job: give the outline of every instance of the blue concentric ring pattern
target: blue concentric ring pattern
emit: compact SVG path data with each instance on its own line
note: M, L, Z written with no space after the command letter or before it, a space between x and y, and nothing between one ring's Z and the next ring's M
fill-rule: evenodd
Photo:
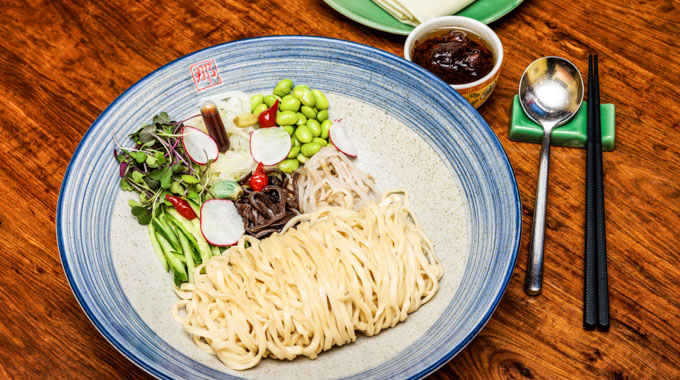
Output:
M163 109L177 115L189 115L196 109L200 98L227 91L265 92L279 79L290 78L297 83L312 83L322 91L342 93L384 110L414 130L446 160L462 184L469 209L470 256L461 285L445 311L423 337L389 360L364 372L356 373L348 366L347 378L419 378L437 369L469 343L488 321L504 292L515 264L521 232L521 207L514 173L496 136L479 114L460 96L445 83L419 67L395 55L356 43L319 37L279 36L235 41L202 50L174 61L151 73L118 97L91 126L76 149L64 177L57 208L57 237L63 267L76 298L91 321L111 344L140 367L159 378L230 378L224 374L194 361L159 338L141 319L127 300L116 275L111 255L110 218L119 189L117 165L112 154L114 133L122 138ZM214 60L223 84L198 91L189 68L195 63Z

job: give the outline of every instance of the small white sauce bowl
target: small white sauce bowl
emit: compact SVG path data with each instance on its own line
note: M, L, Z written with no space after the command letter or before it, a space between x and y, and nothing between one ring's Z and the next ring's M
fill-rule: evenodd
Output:
M478 80L470 83L449 85L457 91L476 108L482 105L489 97L495 88L500 72L503 60L503 49L501 41L493 30L485 24L471 18L460 16L443 16L422 23L409 33L404 45L404 57L411 62L411 56L415 43L426 36L437 30L445 29L458 28L467 30L481 37L492 51L494 57L495 63L490 73Z

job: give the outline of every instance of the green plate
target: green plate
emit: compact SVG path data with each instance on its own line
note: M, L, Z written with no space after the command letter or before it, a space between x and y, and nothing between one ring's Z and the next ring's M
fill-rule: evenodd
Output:
M357 22L372 28L391 33L403 35L408 35L414 27L400 22L370 0L323 0L329 5L340 13ZM470 17L486 24L490 23L502 17L511 11L520 4L524 0L478 0L456 14L462 16Z

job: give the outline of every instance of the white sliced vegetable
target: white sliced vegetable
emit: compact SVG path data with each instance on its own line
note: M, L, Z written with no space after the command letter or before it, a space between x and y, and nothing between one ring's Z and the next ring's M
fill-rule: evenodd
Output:
M292 146L292 141L290 135L281 127L273 127L269 128L261 128L252 132L250 139L250 149L251 155L256 162L260 162L266 166L270 166L275 165L287 158Z
M192 161L201 165L206 164L209 160L214 161L218 159L219 151L216 142L211 136L200 130L194 127L186 126L182 130L182 144L187 154Z
M329 133L329 137L331 142L336 148L347 156L356 157L358 153L356 148L349 137L343 124L339 123L334 123L330 128Z
M236 244L240 238L245 232L243 221L234 204L231 200L223 199L212 199L204 202L201 208L201 214L200 219L201 231L205 239L210 243L216 246L230 246Z

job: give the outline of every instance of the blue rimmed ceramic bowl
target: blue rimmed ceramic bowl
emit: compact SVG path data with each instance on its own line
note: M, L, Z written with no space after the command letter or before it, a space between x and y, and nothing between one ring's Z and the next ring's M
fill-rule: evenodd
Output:
M88 317L110 343L141 368L159 378L294 378L302 376L315 378L418 378L438 369L467 345L488 321L504 293L517 257L521 226L521 206L513 171L495 134L472 106L444 82L417 66L397 56L357 43L317 37L281 36L235 41L203 50L177 60L149 74L117 98L91 126L76 149L64 177L57 209L57 237L64 271L76 297ZM201 98L236 90L248 93L270 93L275 84L283 77L321 90L329 96L331 118L346 123L360 153L355 164L375 177L382 189L403 188L409 192L411 207L432 241L445 269L437 295L404 322L373 337L360 336L355 343L331 349L314 360L302 358L290 362L266 359L251 371L231 371L211 355L200 350L171 316L171 307L177 300L173 292L171 275L163 271L152 250L144 227L137 224L126 203L135 195L119 191L117 164L112 155L114 134L126 144L125 137L162 110L177 120L195 114Z

